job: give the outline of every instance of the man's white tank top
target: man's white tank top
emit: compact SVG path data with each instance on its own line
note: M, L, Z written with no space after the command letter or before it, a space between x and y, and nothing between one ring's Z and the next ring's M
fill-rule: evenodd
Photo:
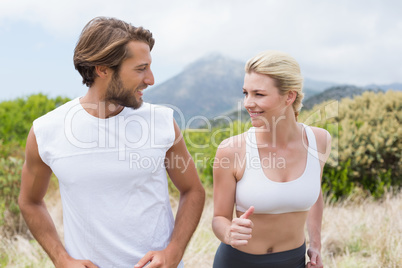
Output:
M315 203L319 196L321 184L320 176L321 172L320 162L319 161L315 136L311 128L303 124L307 136L308 144L307 162L303 173L299 178L286 182L276 182L271 180L265 175L261 166L261 161L256 141L255 128L250 128L247 134L246 145L246 167L242 179L237 183L236 190L236 206L238 211L245 212L250 206L254 206L256 214L277 214L309 210ZM272 162L276 159L271 159L271 164L279 164Z
M166 151L174 144L175 135L173 121L173 109L145 103L137 110L125 107L117 116L105 119L94 117L85 111L77 98L59 107L34 121L33 126L41 159L52 169L59 181L63 210L64 236L66 249L73 258L90 260L100 267L133 267L148 251L164 249L169 243L174 224L174 219L169 200L167 176L164 162ZM97 109L97 106L87 105L87 109ZM178 267L184 267L182 262Z

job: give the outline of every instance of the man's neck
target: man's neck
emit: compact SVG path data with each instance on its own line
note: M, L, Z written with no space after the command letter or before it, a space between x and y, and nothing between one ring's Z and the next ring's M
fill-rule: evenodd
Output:
M124 107L104 100L104 95L99 93L100 91L94 88L89 88L86 95L79 100L84 109L90 114L95 117L102 118L102 119L107 118L114 116L118 114L122 111Z

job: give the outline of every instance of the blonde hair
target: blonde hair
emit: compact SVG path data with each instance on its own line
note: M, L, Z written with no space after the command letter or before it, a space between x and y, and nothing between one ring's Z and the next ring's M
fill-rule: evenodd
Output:
M288 54L278 51L270 50L261 53L251 59L246 63L245 70L247 73L254 72L267 75L275 81L275 85L279 90L279 94L284 95L290 91L295 91L297 94L296 98L292 105L293 107L296 119L302 107L302 101L304 97L304 93L302 92L303 84L303 78L301 74L300 67L296 60Z

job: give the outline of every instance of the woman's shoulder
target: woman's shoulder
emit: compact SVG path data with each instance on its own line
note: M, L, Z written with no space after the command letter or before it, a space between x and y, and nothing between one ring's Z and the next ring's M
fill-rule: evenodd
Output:
M244 151L245 151L246 139L247 132L242 133L225 139L220 143L217 149L217 154L221 155L228 156Z
M326 129L318 127L310 126L316 138L317 142L317 143L321 143L326 144L331 141L331 136L329 132Z
M310 127L312 130L314 134L316 140L317 146L317 151L319 152L321 161L326 162L327 159L329 155L331 148L331 136L329 132L325 129L317 127Z
M246 142L247 132L241 134L230 137L222 141L218 147L215 158L214 165L214 172L225 172L229 172L236 178L241 178L240 174L244 173L244 169L243 165L237 163L243 163L246 155Z

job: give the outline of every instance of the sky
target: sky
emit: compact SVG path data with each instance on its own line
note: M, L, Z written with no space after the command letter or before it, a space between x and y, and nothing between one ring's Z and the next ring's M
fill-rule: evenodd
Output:
M189 63L214 52L245 63L248 59L265 50L273 49L287 52L299 62L304 77L315 80L357 85L402 83L402 1L398 0L236 0L116 0L112 1L94 0L0 0L0 101L12 99L42 92L52 97L60 95L73 98L84 95L87 89L81 82L81 78L73 65L73 52L81 30L90 19L99 16L116 17L137 26L143 26L151 31L156 41L155 46L151 53L153 61L151 66L155 77L155 86L181 72Z

